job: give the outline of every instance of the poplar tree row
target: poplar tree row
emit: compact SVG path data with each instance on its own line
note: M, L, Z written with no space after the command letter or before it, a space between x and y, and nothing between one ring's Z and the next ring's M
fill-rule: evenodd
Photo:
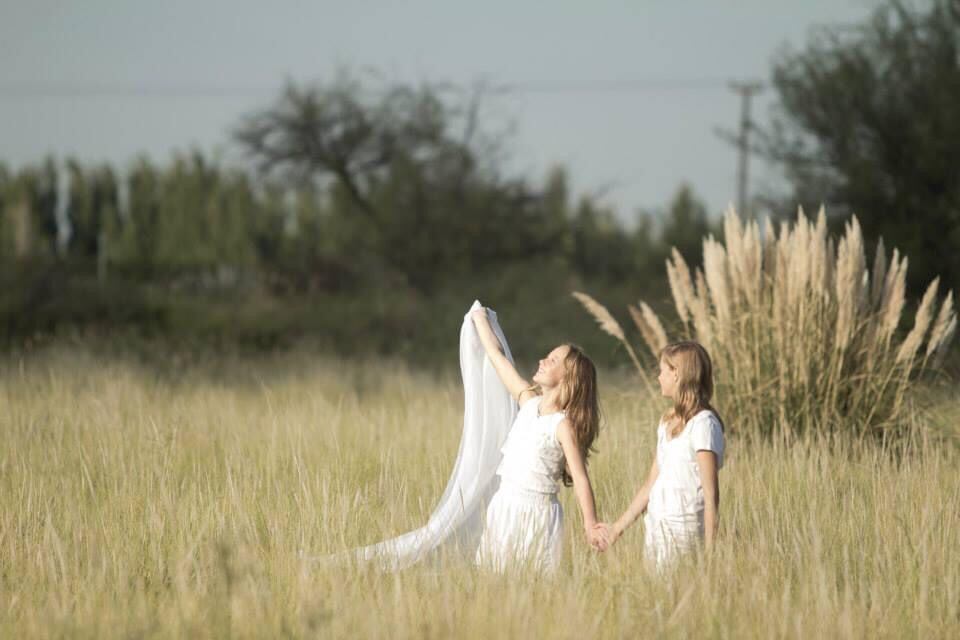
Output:
M677 245L695 259L702 233L707 230L706 211L687 187L681 188L662 225L656 224L654 215L639 215L637 225L626 225L611 210L586 199L572 202L564 170L553 170L542 185L485 181L432 186L417 193L416 167L400 165L385 174L372 193L380 212L375 216L359 216L347 188L338 182L305 181L297 185L219 164L196 152L179 155L163 166L143 158L125 169L48 158L43 164L11 170L0 165L0 262L30 268L47 263L67 263L77 273L137 281L190 282L221 288L258 280L279 291L342 290L383 280L427 291L443 284L445 276L499 268L513 263L561 265L586 277L616 279L646 276L660 270L669 245Z

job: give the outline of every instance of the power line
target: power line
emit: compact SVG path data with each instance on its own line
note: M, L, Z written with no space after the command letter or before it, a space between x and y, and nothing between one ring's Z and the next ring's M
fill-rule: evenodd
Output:
M273 94L278 88L243 86L209 86L173 85L157 86L89 83L91 84L34 84L0 85L0 97L17 98L88 98L111 97L160 98L177 98L237 97Z
M654 91L662 91L712 89L721 89L727 86L727 80L719 78L649 78L645 79L618 81L570 82L556 81L552 82L508 83L496 86L507 91L513 91L527 93L616 93Z
M0 84L0 98L112 98L119 97L142 98L225 98L272 95L278 91L279 87L230 85L153 85L96 83L74 84L54 83ZM715 90L727 87L727 79L703 77L699 78L648 78L618 81L545 81L489 84L489 88L496 93L527 93L531 94L572 93L601 94L661 91ZM456 85L443 85L448 88L456 88Z

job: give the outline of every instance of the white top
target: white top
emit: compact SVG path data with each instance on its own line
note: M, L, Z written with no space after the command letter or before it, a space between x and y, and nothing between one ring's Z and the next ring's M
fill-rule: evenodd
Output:
M539 416L541 397L537 396L522 404L501 451L504 456L496 472L503 480L516 487L542 493L557 493L565 462L562 447L556 436L556 428L566 415L562 412Z
M713 451L717 457L717 469L723 465L725 443L721 423L715 414L708 410L703 410L690 419L678 435L670 439L665 423L660 422L657 432L658 441L656 457L658 468L658 475L651 491L648 510L653 517L681 517L702 516L704 501L699 468L696 457L697 451L704 450Z

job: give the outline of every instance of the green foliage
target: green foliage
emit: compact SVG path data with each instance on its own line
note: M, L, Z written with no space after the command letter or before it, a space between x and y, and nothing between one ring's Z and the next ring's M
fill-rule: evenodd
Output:
M15 173L8 172L5 168L0 173L0 259L28 261L39 257L52 259L59 255L58 236L59 228L56 216L58 204L58 171L53 158L48 158L40 167L26 167Z
M123 270L148 276L190 273L214 273L225 268L242 269L256 261L255 226L260 207L252 183L242 172L225 169L208 161L198 151L188 155L178 155L169 168L156 168L146 159L139 160L127 177L128 203L117 216L108 215L107 220L116 222L106 228L109 254ZM114 185L112 173L100 171L100 184ZM101 191L110 192L105 186Z
M573 239L572 262L586 277L610 279L622 279L630 276L634 270L634 262L635 256L630 238L623 230L613 211L609 209L599 208L587 199L581 201L571 222L571 234Z
M108 165L87 170L75 159L67 160L67 168L69 176L69 194L66 213L69 221L70 233L68 244L68 253L81 259L95 259L100 255L101 243L120 226L119 214L118 185L114 171Z
M630 239L632 246L630 250L634 260L634 277L646 277L659 271L665 256L665 246L662 240L656 233L654 226L654 216L642 212L638 214L637 224Z
M687 262L695 265L699 263L702 240L711 231L705 204L697 198L691 187L687 184L683 184L677 191L668 207L661 238L663 247L676 248Z
M151 276L158 268L158 246L161 230L160 205L162 195L160 189L160 179L158 172L146 158L140 158L127 178L128 201L125 220L121 227L112 252L121 263L126 263L145 276Z
M433 290L445 274L462 274L488 263L521 260L552 252L561 239L563 219L522 180L501 178L494 169L497 142L476 128L477 98L466 104L447 104L432 87L390 86L372 93L349 76L341 76L332 84L301 88L290 85L274 106L246 119L235 136L263 172L296 184L307 182L330 184L333 203L329 224L342 241L342 248L361 264L394 272L419 290Z
M174 271L189 269L209 269L224 265L243 265L251 257L247 251L248 222L252 200L252 193L244 177L224 172L196 152L185 157L181 155L176 157L171 168L162 175L160 182L161 196L158 213L159 227L156 240L156 259Z
M59 255L59 227L57 221L57 210L59 202L59 192L58 188L59 172L53 157L48 157L37 173L28 173L26 179L31 212L35 218L35 228L39 232L40 251L46 250L51 255Z
M953 0L934 0L923 9L893 0L880 7L866 23L852 27L827 27L816 32L804 50L783 52L773 67L773 83L779 99L779 112L766 136L765 153L782 164L793 187L787 210L795 208L798 202L813 209L825 202L839 220L851 212L858 215L867 239L891 238L911 258L910 288L919 293L921 286L939 274L949 288L960 282L960 181L956 170L960 163L960 120L957 116L960 90L960 8Z
M13 198L13 191L12 178L6 165L0 162L0 262L8 262L14 254L12 212L11 202Z

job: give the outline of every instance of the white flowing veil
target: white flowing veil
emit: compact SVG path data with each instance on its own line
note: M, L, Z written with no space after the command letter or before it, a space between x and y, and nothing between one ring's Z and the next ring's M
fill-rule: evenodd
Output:
M464 318L460 333L460 360L464 393L464 410L462 434L458 454L445 490L426 524L421 528L375 544L351 550L326 559L370 561L377 560L383 567L395 570L414 564L438 549L451 547L471 559L477 549L483 525L483 510L498 485L495 473L501 459L501 448L517 413L517 404L499 378L480 341L469 313L482 306L476 300ZM508 359L513 359L495 312L488 310L490 324Z

